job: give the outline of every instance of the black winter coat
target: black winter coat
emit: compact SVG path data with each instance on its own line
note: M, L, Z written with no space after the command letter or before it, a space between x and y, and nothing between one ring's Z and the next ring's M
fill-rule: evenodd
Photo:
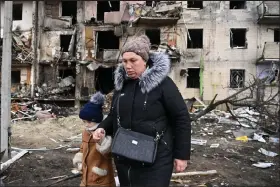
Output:
M156 131L153 127L159 132L165 128L167 129L161 141L159 142L157 156L154 165L145 165L129 160L114 156L114 160L117 169L121 187L144 187L148 186L153 187L168 187L173 169L173 162L174 158L185 160L190 160L190 154L191 130L189 115L184 101L178 89L172 80L168 76L170 69L170 61L167 55L160 53L152 53L149 62L149 67L138 80L132 80L126 77L125 71L123 66L119 65L115 72L115 91L111 106L111 110L108 116L98 127L104 128L107 135L114 135L118 128L117 123L116 101L120 93L122 93L119 100L120 122L122 127L145 134L155 136Z

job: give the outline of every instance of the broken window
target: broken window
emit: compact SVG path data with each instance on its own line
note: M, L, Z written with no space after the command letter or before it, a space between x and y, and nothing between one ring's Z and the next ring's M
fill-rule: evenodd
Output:
M13 12L12 10L13 14L13 20L16 20L14 21L18 20L22 20L22 10L23 4L20 4L16 3L18 4L13 4Z
M21 75L21 71L19 70L15 71L12 71L11 74L11 82L12 84L16 84L20 83Z
M151 6L152 7L156 6L157 3L161 1L146 1L146 5L145 3L146 6Z
M107 94L111 92L114 88L114 72L115 68L113 67L109 68L105 68L99 67L95 72L95 87L96 91L101 91L103 94Z
M152 6L153 2L154 1L146 1L146 6Z
M245 70L243 69L231 69L230 72L230 88L240 88L244 87L245 79Z
M188 35L187 33L188 39L187 44L187 48L203 48L203 29L188 29Z
M246 35L247 30L245 29L230 29L230 46L231 48L238 47L247 48Z
M72 24L75 24L77 21L77 1L64 1L60 2L62 3L62 11L61 15L64 16L72 16Z
M153 49L157 49L161 42L160 36L161 32L160 29L146 29L145 33L148 37L150 40L150 42L152 46L151 48Z
M280 42L280 29L274 29L274 42Z
M97 31L96 38L97 36L97 39L98 51L102 51L104 49L119 49L119 37L118 37L114 35L114 31Z
M104 14L105 12L120 11L120 1L97 1L97 20L100 21L104 21Z
M188 68L187 73L187 88L200 88L200 75L199 77L200 72L200 68Z
M203 9L203 1L187 1L187 8L192 8Z
M64 52L69 52L68 50L72 36L73 35L60 35L60 43L61 51Z
M60 69L59 72L59 77L63 79L67 77L72 76L74 79L76 76L76 69Z
M230 9L245 9L246 7L246 1L230 1Z

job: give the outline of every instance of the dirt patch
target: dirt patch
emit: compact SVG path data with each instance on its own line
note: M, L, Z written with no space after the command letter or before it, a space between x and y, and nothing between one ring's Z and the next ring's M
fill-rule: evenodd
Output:
M65 139L79 134L82 132L83 124L82 120L79 119L78 116L70 116L68 117L55 119L39 120L28 122L25 121L12 124L12 145L17 147L24 148L38 148L45 147L50 148L55 148L64 143Z
M50 151L45 151L43 152L39 151L33 152L23 157L19 160L13 165L2 175L7 176L3 181L6 186L44 186L51 183L55 181L48 178L65 175L71 175L72 161L74 154L67 152L64 150L52 150ZM80 182L80 178L77 178L66 181L53 186L79 186Z
M259 147L267 150L279 153L278 148L279 144L265 143L254 141L244 142L236 141L233 135L224 132L228 130L238 129L239 127L232 125L208 124L199 124L192 127L193 133L193 138L198 138L207 140L207 144L202 146L198 145L193 145L193 151L186 171L196 171L217 170L217 175L180 177L181 184L177 177L176 182L171 182L170 186L242 186L250 186L254 187L263 186L278 186L279 182L279 156L275 157L268 157L258 152ZM2 176L5 176L4 183L8 186L43 186L55 180L45 180L54 176L71 175L73 153L66 152L66 147L58 150L40 151L34 151L29 154L24 156L10 167ZM81 133L82 123L77 116L72 116L67 118L42 122L35 121L31 123L17 124L13 124L13 129L12 142L13 146L23 148L37 148L44 147L53 148L59 145L69 144L69 142L62 142L67 138ZM251 165L260 161L271 162L277 164L269 168L265 169L257 168ZM56 185L57 186L78 186L80 182L80 178L76 178ZM56 143L41 135L37 135L41 132L43 132L50 137L60 142ZM220 144L219 148L209 148L212 143ZM208 131L213 132L213 135L207 134Z

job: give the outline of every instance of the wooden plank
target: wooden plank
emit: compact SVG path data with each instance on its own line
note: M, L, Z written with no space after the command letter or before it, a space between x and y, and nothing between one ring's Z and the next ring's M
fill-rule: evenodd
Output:
M85 45L87 49L93 49L94 47L94 41L95 39L93 35L93 27L91 26L85 26Z
M28 67L27 70L27 80L26 81L27 85L30 85L31 83L31 67Z

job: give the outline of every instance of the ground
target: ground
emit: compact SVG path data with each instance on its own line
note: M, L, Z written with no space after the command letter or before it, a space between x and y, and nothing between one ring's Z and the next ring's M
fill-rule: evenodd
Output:
M217 174L204 176L196 176L173 178L170 186L243 186L277 186L279 182L278 156L274 157L268 157L258 152L259 147L267 150L279 153L278 150L279 144L265 143L254 141L243 142L237 141L231 133L225 133L226 130L240 128L235 125L224 125L213 123L211 124L203 123L192 126L193 133L192 134L193 138L198 138L207 140L207 145L192 145L193 150L190 162L186 171L196 171L217 170ZM49 178L65 175L71 175L72 163L72 159L75 153L66 152L66 148L61 148L56 150L33 151L25 155L8 168L2 175L6 186L44 186L52 182L57 181ZM67 138L72 137L81 133L82 123L77 116L73 116L62 119L54 120L15 123L12 126L12 146L19 148L39 148L46 147L50 149L66 145L71 145L71 147L76 147L80 144L74 141L70 142L65 141ZM252 166L252 164L259 161L272 162L277 164L269 168L263 169ZM80 178L76 178L60 183L54 186L78 186L80 182ZM210 148L211 143L219 143L219 148ZM213 130L213 135L206 133Z

